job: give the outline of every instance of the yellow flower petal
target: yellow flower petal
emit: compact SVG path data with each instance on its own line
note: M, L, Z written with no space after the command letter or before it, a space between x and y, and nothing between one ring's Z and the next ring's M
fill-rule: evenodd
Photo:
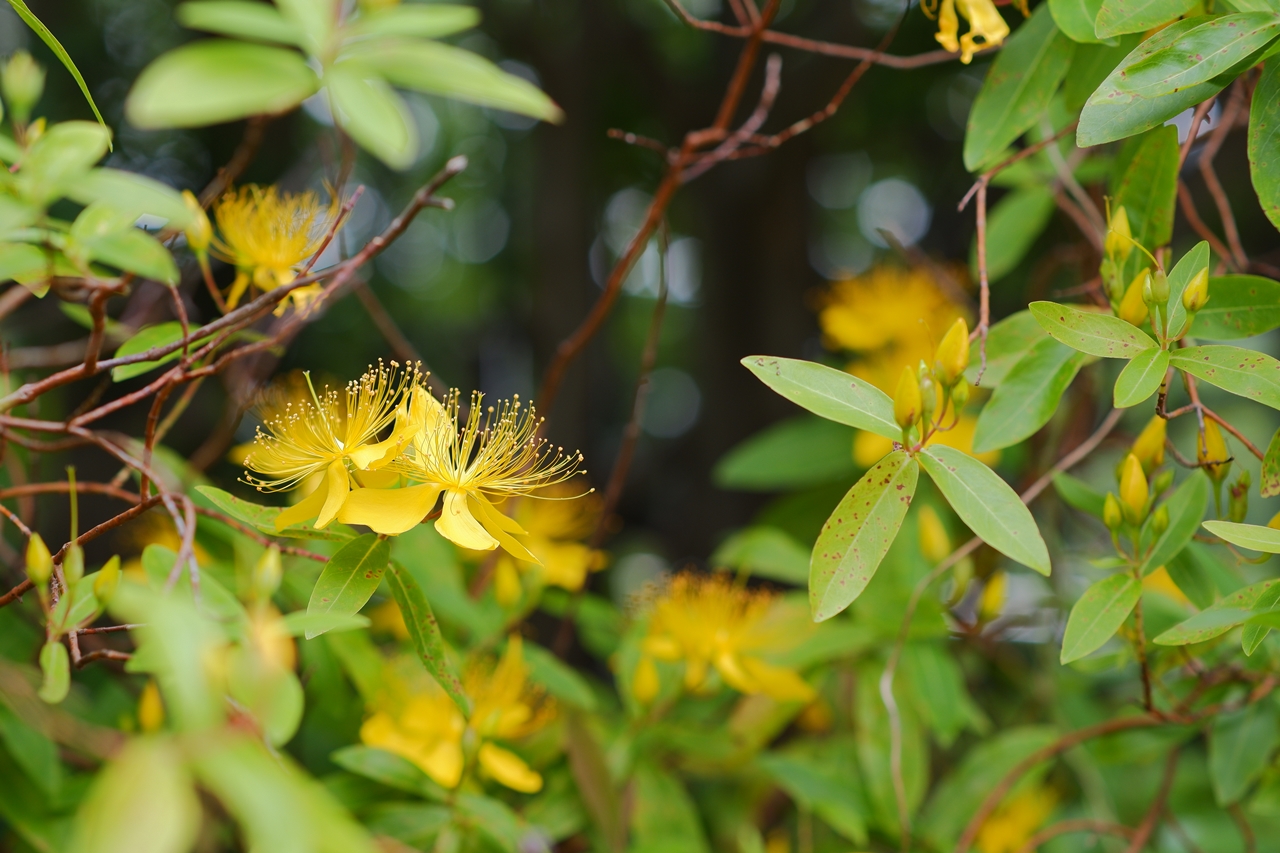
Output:
M338 514L338 520L347 524L362 524L382 535L398 535L407 531L419 524L435 505L441 489L433 485L422 485L399 489L384 489L368 488L356 489L350 493Z
M513 753L489 743L483 743L478 753L478 760L482 768L493 778L504 786L523 793L535 793L542 788L543 781L541 776L530 768L524 761Z
M957 39L958 29L958 19L955 7L955 0L943 0L939 11L938 22L939 31L935 36L936 40L949 52L958 52L959 46Z
M814 690L795 670L767 663L755 657L744 657L741 662L743 667L758 686L760 691L779 701L810 702L817 696Z
M349 491L349 479L346 467L342 460L335 460L328 468L326 472L326 480L327 492L324 503L318 515L315 525L317 529L325 527L334 520L346 499Z
M473 550L488 551L498 547L499 542L487 532L473 516L468 506L467 495L460 491L449 490L445 492L444 503L440 517L434 525L441 535L458 545Z
M652 658L646 655L642 655L632 681L632 693L636 700L643 704L649 704L658 694L660 687L660 681L656 666Z
M453 741L442 741L424 758L421 765L430 777L444 787L452 789L458 785L461 780L464 763L464 756L460 743Z
M728 652L723 652L715 658L715 666L726 683L731 687L740 692L750 694L761 692L758 684L743 667L739 659L735 654Z
M504 519L519 528L513 521L502 514L482 497L471 495L468 499L468 506L477 517L484 530L500 543L506 551L520 560L540 564L538 558L508 532L509 525L501 523Z
M498 563L495 571L494 582L495 596L499 604L506 608L513 605L521 598L522 588L519 575L511 558L504 556Z
M317 489L300 502L281 511L277 516L274 523L275 528L279 531L296 524L314 519L326 504L329 487L326 477Z

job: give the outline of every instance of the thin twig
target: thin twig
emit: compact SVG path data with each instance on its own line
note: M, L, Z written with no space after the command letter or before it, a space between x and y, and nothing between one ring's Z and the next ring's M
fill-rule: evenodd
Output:
M1135 831L1131 828L1122 824L1092 819L1071 819L1059 822L1041 830L1032 836L1018 849L1016 853L1034 853L1044 844L1060 835L1085 832L1097 835L1112 835L1128 840L1132 838Z

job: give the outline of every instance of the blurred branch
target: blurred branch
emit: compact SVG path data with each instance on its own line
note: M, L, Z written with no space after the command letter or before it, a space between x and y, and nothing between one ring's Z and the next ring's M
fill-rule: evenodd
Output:
M406 363L422 365L426 375L426 381L434 393L442 395L448 392L447 385L433 373L427 369L420 354L404 334L367 282L358 278L353 286L354 292L374 324L397 358Z
M1112 835L1128 840L1133 838L1136 831L1126 825L1091 819L1068 819L1052 825L1036 833L1017 849L1017 853L1034 853L1044 844L1061 835L1075 833L1090 833L1096 835Z

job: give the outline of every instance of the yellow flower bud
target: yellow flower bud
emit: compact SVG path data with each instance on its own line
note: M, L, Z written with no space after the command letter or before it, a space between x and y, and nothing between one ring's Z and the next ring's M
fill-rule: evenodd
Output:
M1121 205L1112 212L1104 245L1106 253L1117 258L1122 262L1127 259L1133 248L1133 240L1125 206Z
M165 715L163 702L155 680L149 680L141 693L138 704L137 713L139 728L145 733L152 733L157 731L163 726Z
M1001 571L997 571L988 578L979 599L978 606L978 617L981 622L989 622L998 617L1002 611L1006 600L1007 584L1007 575Z
M26 552L26 569L28 577L37 588L41 588L47 583L52 574L53 567L52 556L49 550L38 533L32 535L29 540Z
M948 331L937 348L936 355L937 372L945 385L950 386L956 383L963 374L969 363L969 331L964 318L958 318Z
M933 563L938 563L951 553L951 543L945 527L937 513L932 507L925 505L921 509L918 519L918 528L920 548L925 559Z
M1167 275L1161 270L1157 269L1152 276L1151 283L1151 287L1152 303L1159 305L1164 305L1168 302L1170 291Z
M1151 520L1151 532L1156 537L1161 536L1168 528L1170 520L1167 504L1162 504L1153 512Z
M649 655L643 655L640 660L635 673L632 685L632 692L637 701L643 704L648 704L657 696L660 686L659 678L655 663Z
M1140 326L1145 323L1149 315L1149 310L1144 299L1144 290L1149 289L1150 273L1148 269L1143 269L1134 278L1126 290L1118 311L1119 317L1135 326Z
M1133 444L1131 453L1138 458L1145 472L1149 474L1156 468L1163 464L1167 424L1165 419L1157 415L1152 417Z
M212 231L211 223L195 195L189 190L183 190L182 195L184 203L191 216L191 222L185 230L187 241L192 250L198 254L206 252L211 241Z
M1125 516L1133 524L1140 524L1146 516L1146 506L1149 495L1149 485L1138 458L1130 452L1122 464L1120 483L1120 499Z
M1208 271L1207 267L1197 272L1182 294L1182 303L1188 313L1194 313L1200 310L1207 302L1209 298L1208 289Z
M45 81L45 71L26 50L14 53L0 71L0 88L9 107L15 122L25 123L42 94Z
M63 574L68 584L73 585L84 576L84 555L82 547L73 542L68 549L63 559Z
M951 397L953 402L955 414L960 414L964 409L970 397L970 387L967 382L961 381L951 390Z
M1106 496L1103 509L1103 519L1104 523L1110 530L1114 532L1120 528L1123 523L1123 512L1119 502L1114 493L1109 492Z
M93 591L100 605L104 607L109 604L114 595L119 583L121 572L121 562L119 556L113 556L102 568L94 579Z
M255 564L251 579L252 593L254 598L260 600L269 600L278 588L282 577L282 568L281 553L278 547L273 545L265 549Z
M1197 439L1197 460L1213 481L1219 482L1227 476L1231 467L1231 455L1220 429L1215 421L1206 417L1204 424L1204 429Z
M894 402L894 417L899 426L905 430L909 428L919 420L923 408L921 391L916 373L909 365L903 369L896 391Z

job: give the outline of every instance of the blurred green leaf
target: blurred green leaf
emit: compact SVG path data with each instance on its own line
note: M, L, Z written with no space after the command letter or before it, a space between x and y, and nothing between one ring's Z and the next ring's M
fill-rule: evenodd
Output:
M1254 92L1249 120L1248 153L1253 185L1264 212L1275 227L1280 229L1280 137L1276 134L1280 125L1280 63L1272 61L1265 64Z
M1154 348L1156 343L1141 330L1116 316L1095 311L1087 311L1051 302L1032 302L1029 309L1041 326L1050 336L1072 348L1096 356L1110 358L1132 358L1144 350Z
M56 796L62 787L64 775L57 745L45 734L29 725L12 712L6 704L0 702L0 741L27 776L47 798Z
M632 841L628 853L710 853L710 848L703 832L695 803L677 777L647 762L638 764L634 774L634 804L631 816Z
M292 50L220 39L209 39L188 44L162 55L139 75L126 101L126 113L131 122L140 128L194 127L231 121L254 115L285 112L295 107L318 89L319 81L302 57Z
M48 640L41 651L39 660L43 678L42 686L39 691L39 697L45 702L51 704L61 703L66 697L69 691L70 684L69 655L66 647L58 638Z
M345 614L330 612L294 612L284 616L284 625L290 635L295 636L307 634L308 638L333 631L345 631L362 629L369 626L370 620L366 617L357 613Z
M336 750L330 757L333 762L348 771L380 783L388 787L414 794L439 802L445 802L449 793L434 781L416 765L399 755L379 749L356 744Z
M1097 582L1090 586L1072 608L1066 625L1059 662L1067 664L1084 657L1101 647L1115 634L1135 607L1141 595L1141 586L1130 574L1116 574Z
M859 846L867 846L868 838L866 807L854 765L840 755L856 746L845 740L837 744L829 744L826 750L817 749L807 750L792 749L785 752L768 752L757 756L756 762L803 810L812 811L847 840Z
M0 243L0 281L13 280L23 281L29 277L44 274L52 266L52 259L49 253L37 246L24 243ZM47 289L47 283L35 294L41 297Z
M1098 519L1102 519L1105 495L1094 489L1083 481L1065 472L1059 472L1053 476L1053 484L1057 492L1064 502L1076 509L1087 513Z
M170 228L184 229L191 224L192 214L187 208L180 193L164 184L143 175L112 168L94 168L66 189L68 196L84 204L99 202L128 213L135 219L144 213L164 218Z
M1034 346L1048 337L1030 311L1022 310L999 321L989 329L986 344L986 369L982 372L981 387L988 388L998 387L1010 371ZM981 339L971 343L969 364L965 374L967 381L974 382L982 368Z
M353 615L359 612L377 589L390 560L390 546L386 538L369 532L354 539L342 546L327 562L312 591L307 610L308 615L323 614ZM306 638L311 639L325 631L313 628L306 631Z
M1049 222L1056 207L1053 193L1048 187L1036 186L1015 190L1002 198L990 211L987 226L987 270L989 282L994 283L1013 271L1030 250ZM976 237L970 249L970 270L973 280L979 278Z
M1175 558L1192 539L1203 518L1210 495L1210 485L1207 476L1198 470L1192 473L1175 491L1164 504L1168 508L1169 520L1167 528L1153 544L1151 550L1140 566L1140 574L1144 577Z
M1275 705L1270 701L1254 701L1239 710L1223 714L1214 719L1209 738L1209 769L1215 797L1219 805L1225 806L1237 802L1268 765L1280 732Z
M981 453L1014 445L1036 433L1056 412L1063 395L1086 360L1086 356L1050 338L1043 337L1008 371L980 413L974 434L973 447L975 452Z
M405 169L413 163L419 148L416 124L403 101L386 82L365 72L361 63L349 62L335 65L326 70L324 79L337 122L356 142L395 169Z
M459 680L448 660L445 643L434 615L426 598L413 575L393 560L386 576L390 588L403 617L419 657L427 670L445 690L466 716L470 714L470 704Z
M9 0L10 5L24 22L34 31L74 78L81 92L91 108L101 126L106 129L105 122L94 101L86 83L71 57L55 36L31 11L23 0Z
M366 11L347 27L347 33L353 36L383 35L392 36L410 36L419 38L434 39L453 34L475 27L480 21L480 12L471 6L432 2L423 4L407 3L392 6L374 11Z
M1276 409L1280 409L1280 361L1266 354L1229 345L1208 345L1174 350L1171 356L1171 365L1210 384L1237 395Z
M549 694L562 702L589 712L597 710L598 705L594 691L584 678L574 669L543 647L531 642L524 642L522 652L530 680L546 689Z
M168 250L152 236L132 226L134 217L102 202L93 202L82 211L70 228L72 246L67 249L69 254L105 264L171 286L177 286L179 275L177 266Z
M452 810L444 806L404 802L378 804L361 812L363 822L376 835L389 837L408 845L414 849L432 849L441 830L451 823L453 815Z
M813 620L818 622L831 618L849 606L865 589L897 535L915 492L920 465L904 451L898 450L891 453L870 469L850 490L830 515L813 548L809 578L809 599Z
M1140 352L1127 363L1117 378L1113 393L1113 403L1116 408L1128 408L1145 402L1158 390L1168 371L1170 358L1167 350L1152 348Z
M274 42L301 47L305 42L301 29L287 19L273 6L264 3L245 0L201 0L197 2L186 2L177 7L175 16L179 23L186 27L222 35L258 41Z
M740 362L778 394L821 417L896 440L901 439L901 431L893 417L893 402L886 394L868 383L842 371L808 361L762 356L748 356Z
M610 853L622 853L626 846L626 829L618 787L610 773L605 752L594 733L588 719L575 709L569 709L565 731L566 747L570 769L583 803L601 834L604 849Z
M746 572L754 576L796 585L807 585L809 573L809 554L802 545L786 533L774 527L754 526L734 533L719 546L710 559L710 566L733 569Z
M1100 38L1149 30L1180 17L1195 6L1194 0L1103 0L1095 24L1096 35Z
M902 672L916 699L917 712L934 734L942 748L950 748L961 732L976 720L982 721L981 712L975 707L965 686L964 672L946 644L932 641L911 641L903 647Z
M1228 275L1219 277L1211 277L1209 283L1209 302L1196 314L1190 333L1193 337L1214 340L1231 340L1250 337L1270 331L1280 326L1280 283L1264 277L1248 275Z
M199 485L194 488L215 508L263 533L274 536L346 542L354 538L356 532L344 525L334 523L323 529L316 529L306 524L296 524L278 531L273 522L282 510L278 507L263 506L237 497L213 486Z
M1205 609L1212 605L1217 595L1215 585L1210 575L1211 564L1206 554L1207 546L1192 542L1175 557L1166 564L1166 571L1177 586L1198 609Z
M85 121L68 121L54 124L30 146L18 173L17 188L33 205L44 206L56 199L77 183L105 154L109 148L111 133L103 126Z
M800 416L770 426L734 447L718 461L711 476L720 488L749 491L774 491L796 489L824 483L849 480L858 472L852 456L854 433L848 426L818 417Z
M963 452L941 445L932 445L925 448L918 457L921 464L963 522L992 548L1046 576L1050 574L1050 562L1047 549L1031 514L1009 485L983 463Z
M169 321L152 326L145 327L134 334L117 349L114 355L118 358L144 353L154 348L166 346L182 339L182 324L177 321ZM179 348L153 361L146 361L112 367L112 379L117 382L122 382L148 372L158 367L181 357L182 353Z

